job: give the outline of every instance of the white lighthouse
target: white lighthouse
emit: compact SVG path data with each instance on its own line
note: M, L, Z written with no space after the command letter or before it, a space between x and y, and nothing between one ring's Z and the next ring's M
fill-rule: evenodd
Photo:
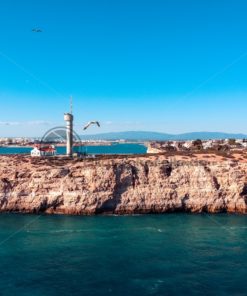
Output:
M64 120L66 123L66 139L67 137L66 152L67 156L72 157L73 151L73 120L74 118L72 114L72 96L71 99L71 112L69 113L65 113L64 116Z
M67 139L66 146L66 154L71 157L73 152L73 115L70 113L65 113L64 115L64 119L66 123L66 130L67 128L66 135Z

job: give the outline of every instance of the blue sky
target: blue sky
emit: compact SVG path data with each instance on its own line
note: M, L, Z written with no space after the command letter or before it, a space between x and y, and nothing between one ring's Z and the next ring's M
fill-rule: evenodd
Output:
M39 136L51 127L63 124L63 113L69 110L69 96L73 94L76 131L82 132L81 126L89 120L96 119L102 123L102 128L91 127L88 133L134 130L144 130L177 133L193 131L218 131L247 133L247 121L246 117L247 103L247 20L246 16L247 4L245 0L120 0L59 0L26 1L8 0L0 3L0 136ZM32 33L34 27L42 28L43 33Z

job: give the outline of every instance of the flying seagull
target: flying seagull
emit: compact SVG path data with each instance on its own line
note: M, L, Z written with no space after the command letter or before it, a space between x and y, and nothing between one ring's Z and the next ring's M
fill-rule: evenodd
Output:
M87 124L83 129L85 130L89 128L90 126L94 124L98 126L99 127L100 127L100 123L97 121L90 121L92 122L88 122Z
M31 30L33 31L31 32L40 33L42 32L42 30L38 28L35 28Z

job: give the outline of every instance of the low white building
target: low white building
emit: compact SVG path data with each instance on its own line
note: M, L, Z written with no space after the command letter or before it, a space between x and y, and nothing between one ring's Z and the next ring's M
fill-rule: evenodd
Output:
M51 146L41 147L35 146L31 151L31 157L35 157L48 156L52 156L56 155L56 150L54 145L49 145Z

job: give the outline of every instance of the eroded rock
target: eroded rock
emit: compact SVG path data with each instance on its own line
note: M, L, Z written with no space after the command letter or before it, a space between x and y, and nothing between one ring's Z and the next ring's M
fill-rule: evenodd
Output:
M241 213L247 213L247 163L239 163L228 161L195 161L191 159L187 161L174 161L165 159L161 157L147 157L127 159L108 159L84 161L64 160L60 159L51 161L42 159L34 161L27 157L0 156L0 212L14 211L33 213L85 214L114 213L118 214L145 213L162 213L179 211L197 213L205 212L216 213L220 212Z

